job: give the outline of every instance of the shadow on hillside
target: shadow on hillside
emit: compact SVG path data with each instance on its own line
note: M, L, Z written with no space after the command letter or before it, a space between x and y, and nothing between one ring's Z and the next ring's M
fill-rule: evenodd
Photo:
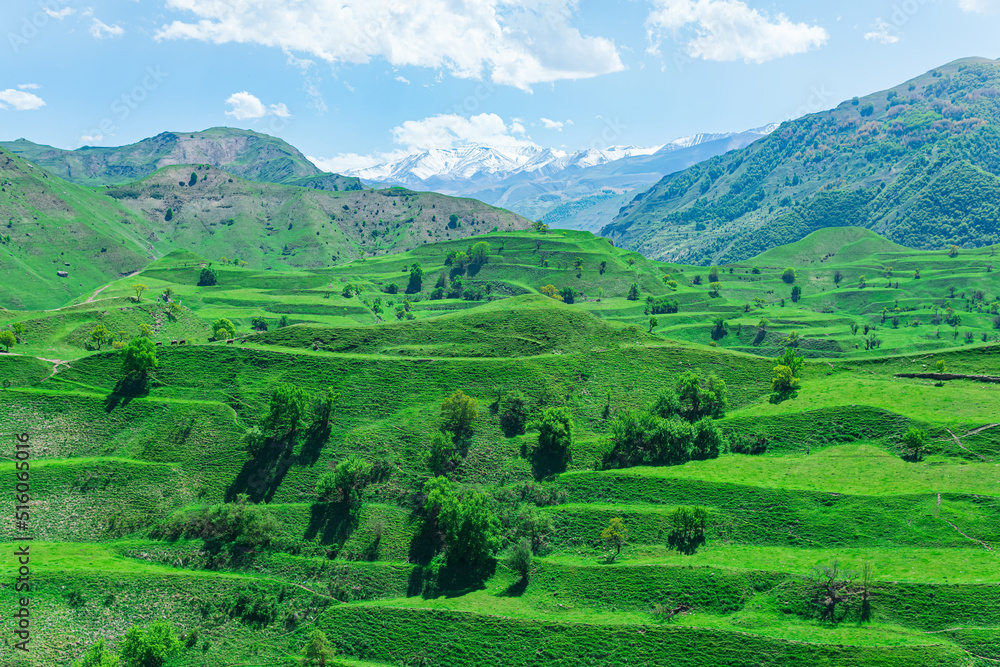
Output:
M513 583L498 596L501 597L521 597L525 592L528 586L529 582L528 578L522 577Z
M316 503L311 506L309 523L303 538L310 541L319 536L320 544L327 545L337 545L337 549L333 550L330 557L335 557L340 548L347 540L358 524L357 512L352 512L352 504L348 502L330 502L328 503Z
M420 596L426 598L435 598L439 597L452 598L460 597L486 588L485 582L495 573L496 565L492 563L478 568L471 568L461 565L451 565L444 562L437 562L430 565L414 568L409 576L407 597Z
M330 439L331 429L330 425L314 423L306 429L298 458L299 464L311 466L315 464L319 459L322 449Z
M268 438L260 453L254 458L246 462L237 477L227 490L225 498L226 502L233 502L239 494L246 493L253 502L270 502L285 476L293 461L292 454L295 442L293 437L279 438Z
M149 392L149 383L147 378L122 378L116 384L109 395L104 399L104 407L106 412L109 413L120 406L126 406L134 398L140 398L148 396Z

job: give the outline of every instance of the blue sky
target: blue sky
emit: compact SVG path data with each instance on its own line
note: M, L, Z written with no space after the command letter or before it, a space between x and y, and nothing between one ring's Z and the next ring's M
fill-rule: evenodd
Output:
M343 167L427 148L474 143L546 146L572 150L616 144L653 145L693 133L747 129L834 106L844 99L886 88L954 59L969 56L1000 57L1000 0L913 0L824 2L741 0L205 0L6 0L0 10L0 139L25 138L61 147L126 144L165 131L188 131L223 125L252 129L282 137L328 167Z

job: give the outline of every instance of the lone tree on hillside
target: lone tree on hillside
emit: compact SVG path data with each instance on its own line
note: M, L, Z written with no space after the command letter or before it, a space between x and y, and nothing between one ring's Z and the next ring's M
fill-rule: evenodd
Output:
M614 554L609 554L608 559L609 562L614 562L623 547L627 542L628 536L628 531L624 525L622 519L617 517L611 519L608 526L601 532L601 538L608 547L616 549Z
M134 339L123 349L122 370L127 377L140 378L145 378L149 372L158 366L155 344L148 338L140 337Z
M796 396L800 385L800 376L804 361L803 357L797 357L793 348L787 348L784 354L775 360L776 364L774 368L771 386L772 390L770 402L776 404Z
M796 273L794 268L789 267L785 269L782 275L782 279L785 283L790 284L794 283L796 279Z
M444 429L453 433L460 439L468 435L471 431L472 424L478 416L478 400L467 395L461 390L457 390L441 403L442 424Z
M112 339L112 335L105 325L101 324L97 324L91 331L90 335L91 339L97 346L98 350L100 350L103 344Z
M461 460L451 437L445 432L436 431L431 437L426 454L427 466L435 476L444 476Z
M231 321L225 318L221 318L214 321L212 325L213 337L217 340L229 339L235 337L235 327Z
M210 265L202 269L199 277L198 286L213 286L217 284L217 275L215 270Z
M305 392L300 388L289 383L281 383L274 388L270 399L268 416L265 421L265 431L270 434L279 435L295 432L299 427L307 412L307 402Z
M325 634L320 630L314 630L310 635L303 652L303 657L299 663L305 667L326 667L328 661L332 660L335 655L335 649L331 646Z
M705 535L708 519L708 510L704 507L698 506L694 507L677 507L669 516L671 529L668 538L668 547L677 549L682 553L688 555L694 554L698 547L705 542Z
M468 254L470 262L474 265L481 265L488 262L491 248L488 242L480 241L472 246Z
M802 290L799 285L794 285L791 292L791 297L792 301L797 303L801 298Z
M149 288L144 284L134 284L130 287L136 292L136 302L139 302L141 299L141 295Z
M653 316L649 318L649 333L652 333L653 329L658 326L658 319L654 316Z
M843 275L840 270L836 270L833 277L835 284L838 288L843 279Z
M638 300L640 295L640 290L638 284L633 283L630 288L627 295L627 300L634 301Z
M360 500L360 495L372 478L373 467L371 463L359 457L353 455L338 464L334 470L324 473L317 482L316 493L323 500L329 500L334 498L342 502L356 502Z
M921 429L910 427L902 439L902 443L907 449L912 460L917 461L921 460L926 444L926 433Z
M539 434L537 442L531 453L531 456L537 476L544 477L564 471L572 458L573 431L574 425L571 411L564 407L552 407L546 409L539 420L530 424L530 428L539 430Z
M406 291L407 294L412 294L419 293L422 288L423 270L420 264L415 262L410 268L409 282Z
M177 637L175 627L165 620L153 621L145 630L137 626L133 626L127 631L119 649L119 654L124 667L161 667L181 651L181 643Z
M4 345L5 351L9 352L10 347L16 344L17 340L15 334L12 331L6 330L0 332L0 345Z

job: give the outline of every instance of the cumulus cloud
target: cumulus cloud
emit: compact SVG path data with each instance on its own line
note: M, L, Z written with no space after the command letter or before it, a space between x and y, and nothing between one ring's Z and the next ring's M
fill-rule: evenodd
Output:
M239 120L258 119L269 115L286 118L291 115L286 105L282 103L266 105L257 97L247 91L242 91L231 95L226 101L226 105L230 107L225 114Z
M879 18L876 22L872 30L864 35L864 38L869 41L877 41L883 45L887 45L897 43L900 39L900 37L895 29L889 24Z
M99 134L95 135L81 135L79 139L82 144L86 145L90 145L95 144L99 142L104 139L104 135Z
M524 126L519 119L515 119L508 125L500 116L490 113L467 117L456 114L444 114L417 120L406 121L392 130L393 142L404 148L389 152L364 155L353 153L340 154L331 158L308 157L320 169L339 173L352 172L395 161L426 150L441 149L451 149L470 145L503 148L538 147L526 134Z
M557 121L542 117L540 119L545 129L553 129L561 131L565 125L563 122Z
M91 35L98 39L114 38L121 37L125 32L123 28L116 24L109 26L102 21L94 17L91 24L90 29Z
M794 22L783 14L771 15L752 8L740 0L653 0L653 8L646 22L650 45L649 53L659 54L661 44L666 34L682 35L681 39L687 40L682 49L689 57L715 61L741 61L761 63L778 58L803 53L827 43L830 35L820 26Z
M958 0L959 7L964 11L971 13L984 13L988 14L1000 11L1000 0Z
M156 39L194 39L218 44L235 43L259 44L312 55L331 63L366 63L381 57L394 67L418 66L447 71L459 78L488 78L494 83L529 90L533 84L592 77L625 69L612 39L584 35L570 25L578 0L465 0L459 4L449 0L431 0L404 3L397 0L300 0L292 4L282 0L166 0L167 7L192 14L197 21L176 20L157 31Z
M12 108L18 111L36 110L47 105L41 98L34 94L14 89L7 89L5 90L0 90L0 109L5 109Z
M395 77L395 80L402 83L409 85L410 81L404 77L400 75Z
M42 9L49 17L54 18L61 20L75 13L75 9L70 7L66 7L62 9L57 11L46 7Z

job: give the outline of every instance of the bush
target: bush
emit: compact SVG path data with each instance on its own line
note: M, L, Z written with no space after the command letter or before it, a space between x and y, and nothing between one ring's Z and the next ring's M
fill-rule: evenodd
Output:
M789 268L785 269L782 275L782 280L787 284L791 284L795 282L796 278L796 273L794 268Z
M119 649L120 656L123 667L161 667L166 664L168 660L179 653L182 648L173 624L160 620L150 624L147 629L143 629L138 626L133 626L127 631Z
M316 486L316 494L322 500L329 500L334 498L342 502L356 502L360 500L360 495L372 479L373 467L371 463L359 457L353 455L339 463L333 471L328 471L321 476Z
M531 453L532 461L538 476L546 476L565 471L566 467L572 458L573 430L574 426L571 409L564 407L552 407L545 410L540 420L531 424L531 428L539 430L539 434L537 442Z
M251 318L251 328L257 331L266 332L268 329L268 323L266 318L257 316Z
M216 271L209 266L202 269L199 277L198 286L213 286L217 285L217 276Z
M150 371L158 366L155 344L146 337L139 337L132 340L124 349L122 361L122 370L126 377L144 378Z
M221 340L234 338L236 332L235 327L231 321L225 318L221 318L214 321L212 325L213 338L216 340Z
M499 419L502 430L509 438L524 433L528 420L528 398L518 390L514 390L505 394L498 404Z
M689 555L693 554L701 544L705 543L705 534L708 522L708 508L698 506L694 507L682 507L675 508L669 515L670 529L668 536L668 547L677 549L682 553Z
M519 575L522 581L527 581L529 578L533 555L531 541L527 538L523 538L512 546L505 559L505 563L508 568Z
M118 656L107 649L105 640L101 638L85 652L81 659L73 663L73 667L119 667L120 663Z
M469 434L474 420L478 418L478 401L458 389L441 404L441 412L443 428L461 438Z
M303 651L303 656L300 662L301 665L309 667L325 667L328 661L332 660L335 655L335 649L330 645L326 636L321 630L314 630L310 635L307 643Z
M305 392L300 388L288 383L280 383L274 389L270 399L268 416L265 421L264 428L265 432L276 436L280 436L297 430L307 413L307 402Z

